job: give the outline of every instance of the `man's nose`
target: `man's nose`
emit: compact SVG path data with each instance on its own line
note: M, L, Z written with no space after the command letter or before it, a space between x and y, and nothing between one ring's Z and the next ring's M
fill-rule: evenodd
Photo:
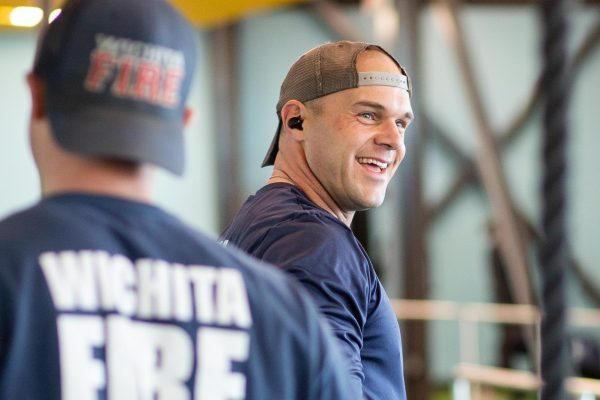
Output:
M397 125L395 120L388 120L380 126L380 130L375 138L375 143L386 147L392 150L398 150L402 146L404 137L404 128Z

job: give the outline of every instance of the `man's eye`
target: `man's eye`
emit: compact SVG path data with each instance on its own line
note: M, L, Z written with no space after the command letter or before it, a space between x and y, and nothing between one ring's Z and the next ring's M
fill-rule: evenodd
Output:
M371 120L375 120L375 116L374 113L370 112L364 112L359 114L360 117Z
M399 128L403 128L404 130L407 126L407 123L406 122L402 120L398 120L397 122L396 120L396 126Z

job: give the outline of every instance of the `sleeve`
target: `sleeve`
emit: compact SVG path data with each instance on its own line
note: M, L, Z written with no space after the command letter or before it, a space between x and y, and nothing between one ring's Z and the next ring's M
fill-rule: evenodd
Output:
M347 364L343 362L334 338L331 333L328 325L324 323L323 319L319 317L312 303L308 317L310 329L311 357L313 361L311 367L312 373L312 385L309 390L309 399L314 400L345 399L352 399L357 400L362 398L362 386L358 380L354 379L349 379Z
M369 293L368 274L354 243L349 235L353 235L350 231L346 233L317 219L306 221L298 221L277 226L271 230L261 245L260 258L279 266L285 271L296 278L308 292L327 322L339 345L340 350L349 364L349 370L355 385L362 385L364 378L360 353L363 343L363 329L366 321Z

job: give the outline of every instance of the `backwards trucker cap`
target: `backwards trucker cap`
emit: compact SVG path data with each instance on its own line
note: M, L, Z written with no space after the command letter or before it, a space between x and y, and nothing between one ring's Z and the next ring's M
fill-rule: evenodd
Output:
M41 34L32 72L45 82L46 108L56 141L66 150L89 156L111 158L156 164L178 175L183 174L184 164L183 116L196 61L196 33L186 19L164 0L68 0L61 13Z
M278 151L278 143L282 122L280 113L282 108L288 101L293 99L304 102L348 89L371 85L399 87L411 93L411 88L408 75L398 61L380 46L361 42L340 41L323 44L302 55L292 66L282 84L276 109L279 120L279 124L270 147L261 167L273 165ZM358 72L356 66L358 57L366 50L374 50L379 51L388 56L399 68L402 73L372 72Z

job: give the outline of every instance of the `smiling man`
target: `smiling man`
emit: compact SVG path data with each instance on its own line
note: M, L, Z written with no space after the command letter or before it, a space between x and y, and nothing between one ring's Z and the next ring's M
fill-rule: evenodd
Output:
M405 399L401 343L399 327L388 298L366 253L350 229L355 212L379 206L383 202L388 184L405 155L404 134L413 117L410 101L410 88L407 73L392 56L379 46L363 43L342 41L319 46L302 55L291 68L282 85L277 110L280 124L262 166L275 165L269 183L248 199L221 238L223 242L235 245L257 257L277 265L297 278L310 292L334 332L350 366L354 382L367 399Z

